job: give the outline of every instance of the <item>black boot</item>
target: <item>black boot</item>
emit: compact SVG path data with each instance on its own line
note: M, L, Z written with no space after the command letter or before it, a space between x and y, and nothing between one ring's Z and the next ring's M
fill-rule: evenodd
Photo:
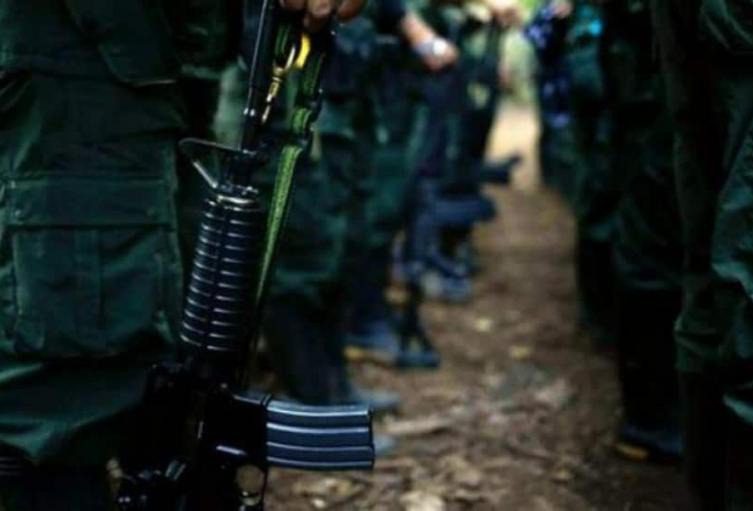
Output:
M395 412L399 409L401 401L400 397L397 393L383 390L373 390L361 388L352 382L344 367L340 375L340 381L338 389L331 404L336 405L360 405L367 406L373 413L378 414Z
M418 181L413 191L412 207L407 217L407 226L401 254L403 275L408 294L408 299L401 313L400 323L401 353L398 364L434 368L440 364L440 357L426 333L421 320L420 311L424 296L423 281L429 268L434 264L432 260L437 258L439 251L439 230L437 219L438 182L434 179L425 178Z
M725 494L725 510L740 511L753 509L753 425L744 421L738 416L728 412L727 446Z
M347 366L345 355L345 341L346 335L345 322L340 311L342 304L340 306L330 307L327 311L323 311L315 325L317 334L323 341L327 356L327 362L332 380L332 394L329 404L336 405L365 405L375 413L383 413L396 411L400 404L399 395L393 392L361 389L352 382ZM334 303L338 300L333 298L330 303Z
M354 279L350 295L351 309L348 319L348 333L346 339L346 355L349 361L369 361L392 366L396 364L400 349L398 333L395 324L393 311L387 302L385 294L389 279L390 251L389 246L371 253L364 263L361 274L358 279Z
M681 393L684 464L686 478L691 498L691 509L699 511L716 511L725 509L724 498L727 428L725 423L726 411L724 407L720 383L715 379L698 374L682 373L680 377L680 389Z
M618 453L629 459L638 461L679 462L681 454L681 441L678 378L675 368L673 325L681 306L681 290L647 290L624 284L617 287L617 332L618 361L623 407L623 421L619 431L619 440L616 446Z

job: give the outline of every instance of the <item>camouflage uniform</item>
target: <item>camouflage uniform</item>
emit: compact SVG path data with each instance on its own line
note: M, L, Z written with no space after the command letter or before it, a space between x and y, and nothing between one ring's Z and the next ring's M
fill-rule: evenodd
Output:
M191 16L220 4L145 4L128 0L114 4L85 0L31 2L3 0L0 4L0 170L2 181L0 244L0 388L0 443L38 467L28 480L0 483L0 499L7 509L105 509L104 462L115 455L128 429L128 417L140 400L148 367L172 353L180 314L182 270L178 246L176 191L176 141L186 128L185 109L178 86L184 49L194 51L216 35L210 30L190 30L186 24Z
M372 148L374 143L376 121L371 91L376 45L375 23L365 17L361 17L340 28L335 50L323 81L324 98L321 115L316 126L314 145L310 157L298 174L287 226L269 296L269 304L264 329L274 367L291 396L306 403L324 404L357 402L366 396L351 385L344 358L346 322L352 295L352 284L361 277L361 264L367 253L370 222L368 204L373 188ZM382 403L368 402L377 408Z
M568 70L574 133L578 152L578 169L575 186L574 208L577 221L577 238L576 270L582 322L600 342L610 342L614 340L613 294L614 290L612 259L616 207L620 196L620 181L611 165L609 154L612 124L606 101L600 51L603 26L601 10L586 0L576 2L567 38L566 65Z
M607 98L612 118L610 146L612 172L620 176L622 193L616 213L613 260L615 272L615 332L618 347L624 414L620 435L621 440L660 456L678 457L680 453L678 388L674 364L673 325L680 308L682 253L679 227L680 221L675 189L671 147L672 131L657 59L648 2L641 0L620 0L604 4L605 32L602 51Z
M675 169L681 216L684 251L684 304L675 329L683 402L687 476L699 509L753 510L753 382L753 338L750 290L753 285L750 218L753 213L750 185L753 169L750 138L753 131L753 76L751 62L753 55L753 4L748 0L655 0L652 5L660 44L670 107L675 126Z
M556 190L572 205L575 197L575 185L578 157L574 137L569 96L569 78L564 57L565 51L565 38L570 20L557 18L551 7L551 2L546 2L536 13L524 32L536 52L538 63L536 79L540 125L539 154L539 162L544 183Z

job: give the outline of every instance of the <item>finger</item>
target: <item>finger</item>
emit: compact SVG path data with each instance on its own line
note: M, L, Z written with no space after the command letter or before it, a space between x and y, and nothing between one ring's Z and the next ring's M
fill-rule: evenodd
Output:
M307 14L317 20L324 19L328 19L335 9L338 4L337 0L307 0L306 4Z
M311 32L315 32L321 29L327 22L330 16L333 12L335 8L335 0L306 0L306 16L304 19L304 27Z
M351 19L358 15L364 7L366 0L344 0L337 11L337 17L342 21L346 21Z

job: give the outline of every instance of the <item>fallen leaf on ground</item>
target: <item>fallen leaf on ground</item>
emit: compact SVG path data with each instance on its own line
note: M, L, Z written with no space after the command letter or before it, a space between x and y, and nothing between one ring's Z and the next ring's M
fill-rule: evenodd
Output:
M509 350L509 356L514 360L524 360L528 359L532 356L533 352L533 348L529 346L525 345L512 345Z
M409 458L405 457L403 458L389 458L381 459L377 460L378 468L387 470L392 469L408 469L416 467L418 465L418 461L414 458Z
M484 494L480 492L476 491L470 491L464 488L460 488L451 492L449 496L452 500L460 501L468 503L473 503L485 500L493 503L492 496Z
M535 506L535 511L555 511L557 508L546 498L542 496L538 496L534 498Z
M572 480L574 476L572 472L567 469L563 468L555 471L552 475L552 480L559 483L566 483Z
M574 395L574 391L568 382L564 378L559 378L551 384L538 390L534 395L534 399L536 402L554 410L560 410L570 402Z
M364 485L352 481L348 479L327 477L319 479L301 481L294 485L293 491L297 494L309 497L312 505L318 509L322 509L330 503L337 503L346 501L358 494L364 489Z
M400 502L403 507L404 511L444 511L446 507L444 500L438 495L422 491L413 491L403 495L400 499Z
M480 486L483 480L483 473L465 458L460 455L452 455L442 458L439 462L439 466L443 472L447 472L449 474L454 486L459 485L474 488Z
M387 424L385 429L387 434L395 436L401 436L405 437L425 435L430 434L450 428L454 421L450 417L434 416L430 416L425 418L417 419L396 420Z
M488 333L492 331L494 325L494 321L490 318L486 317L478 317L474 322L473 326L475 331L479 333Z

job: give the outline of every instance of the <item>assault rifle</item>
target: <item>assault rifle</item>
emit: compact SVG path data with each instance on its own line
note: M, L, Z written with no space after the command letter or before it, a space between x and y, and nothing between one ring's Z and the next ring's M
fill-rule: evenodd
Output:
M308 150L311 126L319 111L321 73L335 33L329 29L310 37L288 133L271 137L268 121L287 72L302 58L303 36L300 17L281 11L276 0L258 0L247 3L260 7L250 59L250 76L243 131L238 147L231 148L200 140L184 140L180 145L210 186L205 203L181 328L181 355L176 363L159 365L152 370L144 399L142 429L137 436L139 447L121 458L119 467L110 467L122 473L117 503L122 511L249 511L262 509L269 467L320 470L370 469L373 465L374 453L370 411L363 407L309 407L272 400L270 396L246 392L248 357L255 351L268 281L285 216L297 159ZM277 170L273 196L263 201L252 182L253 171L276 164ZM221 160L220 172L214 176L206 156Z

